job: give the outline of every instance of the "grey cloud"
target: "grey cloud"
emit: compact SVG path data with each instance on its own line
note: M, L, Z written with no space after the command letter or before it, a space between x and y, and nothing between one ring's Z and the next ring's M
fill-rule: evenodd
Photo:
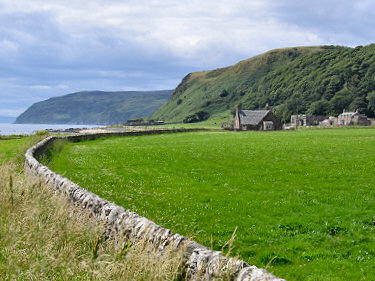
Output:
M284 1L282 0L273 2L273 10L275 17L284 22L293 26L297 26L320 35L324 43L328 44L332 43L335 44L355 46L362 44L368 44L373 43L375 32L372 28L375 16L375 11L370 4L372 1L363 0L355 1L352 0L346 1L331 0L327 1L318 0L314 1L308 1L304 0L298 1Z
M349 1L318 1L254 0L181 1L171 0L158 1L138 0L120 1L112 0L108 1L100 0L67 2L62 0L52 0L47 2L43 0L0 0L0 101L0 109L5 106L16 107L11 100L16 100L24 107L42 99L81 90L121 90L173 88L189 72L225 66L274 48L302 45L335 44L351 45L368 44L375 34L371 22L375 16L371 0ZM6 106L4 100L10 100Z

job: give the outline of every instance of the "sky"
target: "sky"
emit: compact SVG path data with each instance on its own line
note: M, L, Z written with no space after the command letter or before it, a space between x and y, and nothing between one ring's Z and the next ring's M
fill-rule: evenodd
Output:
M34 103L52 97L85 90L102 90L106 91L174 89L186 74L195 71L209 70L234 64L240 61L276 48L319 45L341 45L350 46L367 45L375 42L375 0L321 0L191 0L187 1L169 0L92 0L88 1L44 0L0 0L0 116L17 116Z

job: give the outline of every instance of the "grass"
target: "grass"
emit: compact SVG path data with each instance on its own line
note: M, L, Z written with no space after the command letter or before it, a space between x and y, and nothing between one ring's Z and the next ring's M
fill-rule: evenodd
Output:
M30 137L24 137L21 136L17 137L1 137L0 140L0 165L8 161L16 155L19 154L20 150L22 150L22 147L24 147L30 143Z
M217 118L215 119L211 119L199 122L193 123L187 123L169 124L153 126L146 126L150 128L150 127L158 129L159 128L209 128L213 129L217 128L221 128L221 124L227 122L228 122L228 118L226 119L222 118L222 119Z
M374 188L375 148L375 129L326 129L271 132L198 132L132 137L115 137L73 144L69 143L55 155L50 165L53 170L70 178L85 188L136 212L175 232L195 238L199 242L219 250L231 236L234 229L238 227L233 251L251 264L266 267L277 276L292 280L369 280L375 276L374 260L375 256L375 192Z
M128 243L124 244L119 241L104 240L102 236L103 228L92 218L69 205L65 200L53 194L50 189L39 182L34 182L24 176L22 168L22 156L26 148L40 140L41 136L33 136L20 139L7 140L0 143L1 150L8 153L0 155L0 210L0 280L7 280L173 280L181 280L182 252L177 252L167 248L163 255L141 243L134 245Z

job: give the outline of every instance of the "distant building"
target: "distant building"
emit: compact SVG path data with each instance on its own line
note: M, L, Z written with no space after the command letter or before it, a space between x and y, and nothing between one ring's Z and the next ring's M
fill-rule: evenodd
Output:
M293 127L300 126L315 126L319 125L319 123L327 118L327 116L323 116L319 115L316 116L312 115L298 114L300 115L292 115L291 118L291 126L295 126Z
M163 125L166 123L163 121L148 120L141 118L134 118L136 119L132 119L125 121L127 122L123 124L126 126L142 126L159 125Z
M282 124L280 120L269 110L240 110L237 105L235 116L233 123L233 130L255 130L259 131L278 130L282 130Z
M319 121L319 126L324 127L328 127L332 126L332 123L330 119L326 119L324 120L320 122Z
M333 116L330 116L330 117L320 122L319 123L320 126L324 127L337 126L338 124L338 118Z
M334 116L330 116L329 119L332 125L338 125L338 118Z
M338 125L343 126L357 125L362 126L367 126L371 125L371 121L369 120L365 114L360 114L358 111L354 112L344 112L338 116Z

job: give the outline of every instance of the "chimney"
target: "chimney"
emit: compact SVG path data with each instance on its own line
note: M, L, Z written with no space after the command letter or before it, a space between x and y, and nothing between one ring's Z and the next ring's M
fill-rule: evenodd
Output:
M239 115L240 107L237 103L236 106L236 110L234 120L234 128L235 130L239 130L240 126L240 117Z

